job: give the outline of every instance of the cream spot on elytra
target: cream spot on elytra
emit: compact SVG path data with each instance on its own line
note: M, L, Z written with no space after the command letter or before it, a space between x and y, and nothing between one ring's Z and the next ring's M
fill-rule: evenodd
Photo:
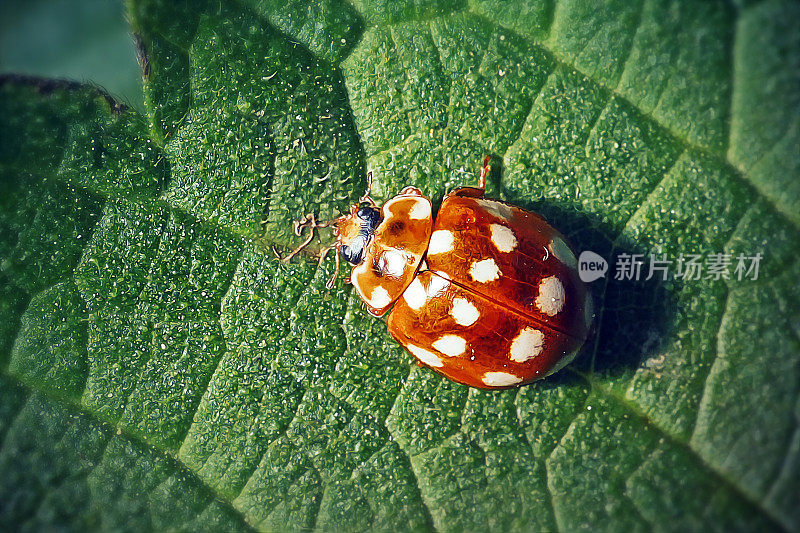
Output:
M539 293L535 301L536 305L541 312L550 316L554 316L562 310L565 302L565 291L562 283L556 276L549 276L541 280L539 284Z
M437 275L432 275L426 292L428 299L433 298L439 296L446 291L450 284L449 277L447 278L441 277ZM445 274L443 273L436 272L440 274Z
M490 226L491 238L492 242L499 251L506 253L513 251L517 245L517 241L516 237L511 229L500 224L491 224Z
M475 262L471 265L469 273L473 280L482 283L487 283L498 279L500 275L500 271L497 265L493 259L490 258Z
M521 382L522 378L510 373L502 372L486 372L482 380L485 385L498 387L514 385Z
M437 367L442 367L443 363L441 359L435 354L423 348L410 344L406 346L409 351L422 362L430 366Z
M477 321L480 316L480 312L478 310L471 302L464 298L454 298L452 304L451 314L457 324L464 326L471 326Z
M414 220L418 220L427 218L431 216L431 206L429 202L425 200L417 200L414 205L409 211L409 218Z
M526 361L540 354L544 345L544 335L540 330L527 327L521 330L519 334L512 343L510 349L510 356L511 360L521 363Z
M555 236L549 246L551 253L558 259L571 268L576 269L578 265L576 257L564 240Z
M435 349L450 357L454 357L463 354L466 350L466 340L460 336L454 335L444 335L431 344Z
M430 255L434 255L448 252L453 250L454 238L453 233L447 230L437 230L432 233L427 253Z
M378 309L382 308L386 306L391 302L391 298L385 288L378 285L372 292L369 302L372 307Z
M406 257L403 253L390 249L382 253L378 263L381 268L382 272L396 278L400 278L405 272L408 262Z
M419 279L416 277L404 292L403 297L409 307L416 311L422 308L427 300L426 291Z

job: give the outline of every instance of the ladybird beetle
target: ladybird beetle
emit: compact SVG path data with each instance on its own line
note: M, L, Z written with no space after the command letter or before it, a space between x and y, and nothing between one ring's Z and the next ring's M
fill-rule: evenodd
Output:
M294 228L298 236L306 226L313 230L304 243L287 260L311 241L314 228L333 225L338 255L352 265L351 282L371 314L381 317L394 305L387 322L390 334L416 358L419 364L430 368L457 382L487 390L519 386L552 374L570 362L585 342L593 316L591 295L577 274L577 258L563 236L538 215L509 204L484 198L485 182L490 169L488 156L481 170L479 187L461 187L446 195L434 219L431 202L416 187L407 187L380 207L370 197L368 191L349 213L329 223L318 224L311 214Z

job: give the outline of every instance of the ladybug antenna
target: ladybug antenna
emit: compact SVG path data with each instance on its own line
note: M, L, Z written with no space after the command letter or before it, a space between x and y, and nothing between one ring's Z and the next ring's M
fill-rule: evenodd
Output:
M490 164L491 160L491 156L487 155L484 159L480 174L479 183L478 189L485 190L486 186L486 182L488 175L491 170L491 166Z
M370 203L373 207L377 207L377 205L370 195L372 186L373 178L373 174L370 170L367 175L367 187L364 195L360 198L360 202L366 202Z
M329 226L336 221L317 222L313 213L311 214L307 214L304 220L294 222L294 233L298 236L302 236L302 233L305 228L310 228L309 234L303 243L281 261L286 262L290 260L302 250L310 244L314 236L314 230L318 228L324 228Z

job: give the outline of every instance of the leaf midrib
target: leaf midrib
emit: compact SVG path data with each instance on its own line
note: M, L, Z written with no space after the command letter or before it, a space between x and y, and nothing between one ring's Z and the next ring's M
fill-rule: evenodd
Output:
M581 375L593 389L605 398L629 412L645 427L656 429L670 444L683 451L695 459L700 468L712 475L724 485L728 486L738 497L763 513L771 522L776 531L788 531L779 519L763 506L761 501L755 499L746 492L723 472L719 470L709 463L691 447L690 443L681 439L676 435L666 430L653 420L633 402L604 385L593 376L573 370L576 374Z
M429 25L432 21L458 14L466 14L474 17L493 27L497 27L530 45L549 58L554 64L553 72L560 66L577 71L624 104L636 110L640 115L658 126L686 151L691 151L715 161L725 170L734 176L766 203L774 214L800 232L800 223L785 213L777 202L763 191L759 184L750 180L744 170L737 167L728 157L730 146L730 112L726 123L728 129L723 148L719 151L693 141L644 110L618 91L618 86L612 87L596 78L565 58L556 51L548 47L545 41L537 41L520 33L469 8L456 10L431 16L411 18L392 23L366 25L364 17L349 0L348 3L365 23L359 38L370 28L385 28L390 31L396 26L413 22L425 23ZM335 69L352 54L360 40L334 63L313 53L305 45L276 27L264 16L256 12L241 0L232 0L238 7L251 13L274 31L312 55L323 64ZM157 27L149 29L177 48L181 54L191 57L191 51L172 39ZM159 131L153 140L160 148L164 147L164 133ZM523 130L523 126L509 144L509 148L518 140ZM367 154L368 158L396 147L391 146L373 154ZM551 17L546 32L550 33L555 18ZM627 67L628 57L620 74L621 79ZM736 30L734 30L733 42L735 42ZM129 14L134 22L133 12ZM193 98L190 89L189 98ZM526 119L530 112L526 113Z
M730 147L730 132L727 133L725 146L721 151L717 151L707 146L694 142L673 128L654 117L633 102L619 91L617 86L613 87L600 81L565 58L556 51L548 47L545 42L537 41L520 34L514 30L469 9L459 10L433 17L419 20L426 22L440 18L457 14L466 14L476 17L491 26L497 27L521 40L525 41L533 48L546 55L556 65L575 70L620 101L634 109L642 116L655 124L671 137L686 151L691 151L715 161L725 170L733 175L768 204L773 212L796 229L800 231L800 224L787 215L776 202L761 189L758 184L747 178L747 174L728 159L727 153ZM394 23L376 24L364 28L386 28L390 29L394 26L408 22L408 21ZM509 145L510 146L520 138L518 134ZM343 61L349 56L343 56L339 62ZM367 156L372 157L373 153Z
M8 373L3 369L2 374L4 378L12 382L27 392L26 400L21 403L20 408L15 415L16 420L33 393L40 395L50 402L61 405L103 427L109 433L105 446L116 436L120 436L144 448L156 451L159 454L168 456L182 471L212 497L212 501L218 502L235 515L253 531L258 531L251 527L248 517L234 507L230 501L224 497L186 465L172 452L150 443L143 439L137 434L128 430L124 425L117 424L113 425L109 422L100 418L93 412L80 403L67 398L62 395L52 393L49 389L40 387L35 381L24 380L17 376ZM0 450L4 447L8 431L0 440ZM104 452L101 452L95 468L101 464Z

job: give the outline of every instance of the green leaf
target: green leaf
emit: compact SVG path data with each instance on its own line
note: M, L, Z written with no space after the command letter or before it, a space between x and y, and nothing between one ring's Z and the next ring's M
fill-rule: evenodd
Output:
M344 530L800 530L800 288L800 188L800 79L797 4L769 1L734 7L722 4L541 2L518 8L491 0L442 2L244 1L234 4L131 0L128 13L143 54L146 116L140 116L96 89L76 84L7 76L0 81L0 524L6 528ZM597 306L596 332L580 359L555 376L518 390L491 392L465 388L415 365L346 284L325 288L334 264L305 257L283 264L272 253L298 244L291 222L312 211L323 220L339 215L364 192L366 170L374 172L373 195L382 200L413 184L435 199L454 186L473 183L486 153L496 162L488 194L542 213L577 246L612 259L622 253L763 255L758 278L627 281L608 278L591 284Z

